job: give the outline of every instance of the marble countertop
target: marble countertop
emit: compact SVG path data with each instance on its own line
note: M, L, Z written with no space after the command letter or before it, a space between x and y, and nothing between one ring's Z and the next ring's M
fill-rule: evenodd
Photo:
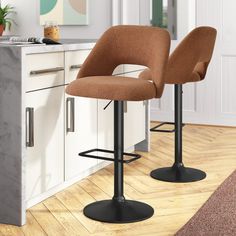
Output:
M54 45L36 44L20 45L0 44L0 49L3 48L11 48L11 50L15 50L17 51L19 50L26 54L44 53L49 52L71 51L76 50L81 50L92 49L96 43L97 39L61 39L59 42L62 44Z
M59 42L64 45L69 44L83 44L90 43L94 43L98 40L96 39L61 39Z

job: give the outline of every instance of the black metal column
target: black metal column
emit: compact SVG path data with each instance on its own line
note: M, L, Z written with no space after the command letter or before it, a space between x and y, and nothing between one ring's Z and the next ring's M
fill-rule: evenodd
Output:
M175 85L175 94L174 92L175 100L175 164L178 165L182 165L182 112L183 107L182 102L182 84L178 84L180 85Z
M123 162L124 142L123 138L124 128L124 118L123 105L123 101L114 101L114 195L113 199L116 200L120 201L124 201L123 190Z
M183 93L182 88L182 84L176 84L175 87L175 142L175 158L174 163L172 167L161 168L154 170L150 174L152 178L163 181L170 182L180 182L182 183L198 181L203 179L206 177L206 173L200 170L192 168L185 167L183 163L182 152L182 129L183 125L182 121L183 105L182 95Z

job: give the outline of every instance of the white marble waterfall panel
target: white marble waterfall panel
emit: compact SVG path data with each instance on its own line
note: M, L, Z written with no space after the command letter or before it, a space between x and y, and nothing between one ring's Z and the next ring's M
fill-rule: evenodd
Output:
M21 48L15 47L1 47L0 50L0 125L0 223L7 223L17 225L24 223L25 215L23 199L24 198L23 183L23 161L22 152L23 140L22 129L24 129L22 122L24 116L22 116L22 94L21 71Z

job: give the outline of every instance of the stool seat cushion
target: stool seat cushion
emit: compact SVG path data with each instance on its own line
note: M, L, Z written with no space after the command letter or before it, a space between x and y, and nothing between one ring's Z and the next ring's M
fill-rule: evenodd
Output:
M156 88L153 82L148 80L143 80L135 78L128 77L114 76L93 76L89 77L85 77L77 79L68 85L66 89L66 93L75 96L87 97L101 99L105 99L123 101L141 101L150 99L155 98L156 94Z

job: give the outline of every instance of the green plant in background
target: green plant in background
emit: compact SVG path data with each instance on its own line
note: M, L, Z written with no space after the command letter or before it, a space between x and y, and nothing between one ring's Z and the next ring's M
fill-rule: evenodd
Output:
M7 27L10 31L12 24L12 23L16 24L15 21L8 15L16 14L16 11L14 11L14 7L8 4L4 7L0 6L0 25L3 25L4 29L4 31Z

